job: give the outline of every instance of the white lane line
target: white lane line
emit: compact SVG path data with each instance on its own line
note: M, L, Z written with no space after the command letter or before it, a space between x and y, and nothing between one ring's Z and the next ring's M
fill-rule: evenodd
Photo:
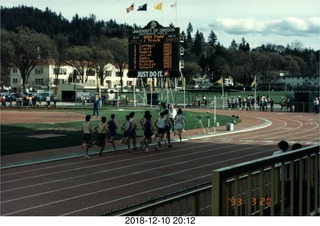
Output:
M104 189L97 191L93 192L89 192L85 194L83 194L65 199L57 200L56 201L43 204L35 206L4 214L4 216L12 215L15 214L35 209L40 208L51 205L68 201L88 196L93 195L112 190L134 185L136 184L148 182L154 180L158 180L165 177L183 173L194 170L206 167L212 166L223 163L228 161L232 161L250 156L258 155L256 154L258 153L253 153L251 154L237 157L213 163L203 165L178 171L173 172L169 174L165 174L157 177L154 177L142 180L120 185L115 187ZM77 211L81 211L86 209L90 209L90 206L85 208ZM272 150L266 150L262 152L259 153L269 152ZM110 179L104 179L106 180L100 180L102 181L106 181ZM95 182L91 182L90 184L97 183ZM151 170L147 169L146 172ZM158 167L159 169L163 167ZM250 148L245 148L248 149Z

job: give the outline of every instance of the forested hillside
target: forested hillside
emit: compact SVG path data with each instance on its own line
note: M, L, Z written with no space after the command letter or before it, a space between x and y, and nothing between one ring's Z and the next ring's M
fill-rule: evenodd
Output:
M70 21L47 8L44 12L32 7L21 6L10 8L1 8L1 81L7 81L7 66L17 66L19 54L17 48L23 49L24 45L20 43L23 37L27 40L32 37L36 41L38 37L40 43L34 42L34 47L39 50L39 45L43 46L41 57L46 58L53 58L57 62L76 60L87 60L95 63L92 67L96 67L112 60L121 71L127 62L127 36L130 30L140 28L118 23L114 20L106 21L97 20L94 14L81 19L77 14ZM192 82L192 78L207 74L212 81L216 81L222 76L227 77L232 76L234 81L239 84L247 85L251 83L254 76L258 74L261 80L266 82L272 77L279 76L279 71L287 71L290 75L319 76L319 50L307 49L302 48L303 43L298 42L285 46L277 45L277 43L266 43L256 48L252 49L244 37L238 42L234 39L229 46L220 46L219 39L212 30L209 37L205 37L201 31L194 29L190 20L186 31L181 31L185 38L183 45L185 52L184 56L185 66L183 71L187 84ZM35 64L40 53L34 56Z
M21 7L5 8L1 8L1 28L10 31L17 31L17 28L22 26L47 35L51 38L54 38L58 33L67 34L70 38L71 45L87 45L91 38L112 37L124 38L131 27L127 25L121 25L112 20L108 21L97 21L94 15L90 15L89 17L81 18L76 14L70 22L60 14L58 15L54 12L50 11L48 8L44 11L32 7L20 6Z

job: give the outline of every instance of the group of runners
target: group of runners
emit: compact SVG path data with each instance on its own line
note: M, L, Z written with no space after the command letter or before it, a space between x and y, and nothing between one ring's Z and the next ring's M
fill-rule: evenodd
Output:
M130 112L126 117L120 128L123 132L120 140L120 144L126 144L128 148L129 152L135 151L139 148L144 151L149 152L149 148L152 141L152 137L158 141L154 148L156 151L161 148L163 143L167 144L167 147L172 147L170 136L172 132L179 137L179 141L182 142L182 132L184 129L186 121L181 108L176 111L171 103L169 108L160 113L157 119L153 121L150 111L146 110L143 117L138 122L135 118L135 112ZM82 128L83 133L82 138L82 149L85 149L85 160L90 158L88 154L89 149L95 145L100 147L99 155L103 155L103 151L107 142L111 143L115 152L116 150L115 143L117 131L119 126L115 118L115 114L111 114L109 121L105 116L101 117L101 122L94 128L93 128L90 120L92 116L88 115L85 116L85 121ZM137 131L139 123L144 135L139 147L137 147ZM94 132L98 133L95 140L93 136ZM131 146L131 141L132 143L132 149Z

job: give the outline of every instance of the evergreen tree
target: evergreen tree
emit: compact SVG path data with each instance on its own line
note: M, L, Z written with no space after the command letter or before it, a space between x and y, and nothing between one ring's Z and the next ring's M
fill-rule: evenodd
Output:
M216 46L217 38L217 37L213 31L211 31L208 38L208 44L209 42L210 46L215 47Z
M200 56L202 53L205 42L203 34L197 30L194 40L194 41L192 49L193 53L197 56Z

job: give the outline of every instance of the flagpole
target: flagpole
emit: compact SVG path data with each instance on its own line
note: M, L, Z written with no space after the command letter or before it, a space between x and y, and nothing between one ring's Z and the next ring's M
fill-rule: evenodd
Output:
M183 83L184 97L184 109L186 106L185 100L186 98L186 88L185 83L185 79L183 76Z
M177 7L178 3L177 5L178 0L176 0L176 1L175 5L176 3L175 11L175 20L176 28L178 26L177 23Z
M133 17L134 25L136 22L136 17L135 12L135 8L133 8L133 15L134 19ZM133 4L134 6L134 3Z
M153 89L152 91L153 87L153 79L152 79L150 87L150 91L151 97L150 96L151 101L150 104L151 104L150 108L154 107L153 106L152 104L153 100Z
M163 11L162 6L161 4L161 8L162 20L162 26L164 21L163 20Z
M225 101L224 92L224 81L223 76L221 77L222 81L222 97L223 107L223 111L225 107L224 103Z
M136 106L136 78L134 78L133 89L134 101L133 105L135 109Z
M256 75L255 74L254 79L255 84L253 85L255 85L254 96L255 100L254 101L255 107L254 105L255 112L256 110L257 102L256 104L257 100L256 91L257 82L256 79Z
M217 101L216 100L216 96L214 96L214 133L216 133L216 122L217 124L216 119L216 105Z

